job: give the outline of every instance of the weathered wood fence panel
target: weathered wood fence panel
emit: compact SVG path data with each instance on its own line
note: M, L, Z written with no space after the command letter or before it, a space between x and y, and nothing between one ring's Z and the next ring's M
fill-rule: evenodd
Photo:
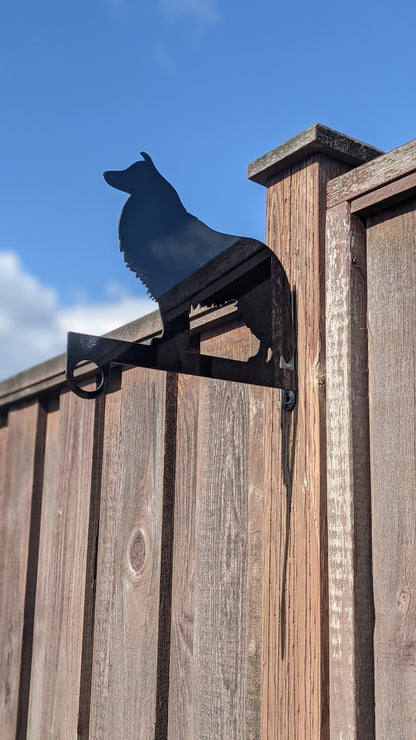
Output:
M121 737L151 738L156 722L156 709L160 570L162 538L163 472L165 436L166 374L138 369L122 373L120 390L113 389L107 394L103 449L103 469L97 563L97 582L92 681L90 738Z
M1 738L93 738L278 740L416 737L415 613L416 547L415 397L416 267L416 141L386 155L318 125L252 164L249 176L267 187L267 242L283 262L296 293L299 391L294 413L281 411L281 391L142 369L115 371L105 398L84 402L67 391L61 357L0 384L0 515L1 629L0 732ZM192 319L192 342L206 353L246 360L256 343L234 307L200 313ZM160 331L160 317L155 313L115 332L119 338L148 340ZM82 383L94 381L86 366Z
M327 303L326 310L327 334L328 543L330 665L331 737L372 737L374 733L373 649L372 642L374 623L373 615L371 538L368 397L368 361L366 319L367 310L365 229L358 217L352 217L349 202L343 202L327 211Z
M416 201L412 199L367 219L369 368L373 545L373 559L375 618L374 649L376 716L376 736L382 738L412 738L416 735L416 432Z
M33 631L33 618L36 584L40 505L42 485L43 447L45 428L45 410L38 401L32 401L18 408L11 409L8 416L8 431L1 511L1 587L2 595L0 621L0 631L2 666L2 724L6 736L14 737L15 732L24 736L27 710Z
M331 737L410 738L416 737L416 685L415 665L416 623L414 612L416 545L415 405L416 287L416 203L415 199L416 145L414 141L328 184L327 243L328 502L330 615Z
M262 517L263 465L259 464L263 451L263 390L238 384L181 377L179 381L176 481L175 532L173 559L173 587L171 665L169 711L169 737L257 737L260 717L260 651L261 603L262 550L260 540ZM245 359L253 352L253 339L247 330L236 328L225 337L221 329L206 330L201 336L202 352Z
M86 404L67 390L63 390L58 398L51 397L47 414L38 569L28 724L28 737L43 738L50 734L56 737L76 736L77 729L83 638L84 603L93 448L94 444L94 404Z

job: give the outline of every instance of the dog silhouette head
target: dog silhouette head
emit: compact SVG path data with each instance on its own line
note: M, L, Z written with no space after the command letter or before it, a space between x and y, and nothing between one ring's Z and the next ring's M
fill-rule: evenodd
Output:
M120 248L127 264L147 287L152 297L157 298L233 243L238 238L214 231L186 211L175 189L157 170L150 156L146 152L141 152L143 159L120 171L106 171L103 176L109 185L130 195L122 210L119 225Z
M129 194L134 197L136 208L142 201L146 209L151 209L155 214L158 207L159 214L166 214L166 212L173 212L177 215L186 211L175 189L157 170L150 156L144 152L140 152L144 159L134 163L126 169L118 171L104 171L104 177L107 183L113 187Z

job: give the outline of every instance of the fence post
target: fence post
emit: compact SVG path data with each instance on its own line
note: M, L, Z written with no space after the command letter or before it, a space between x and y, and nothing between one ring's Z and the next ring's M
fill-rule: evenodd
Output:
M380 154L377 150L317 124L249 166L249 178L266 186L266 242L283 263L296 294L298 394L297 405L291 414L281 411L278 393L272 396L270 444L271 461L269 494L266 485L264 521L263 657L262 738L325 738L329 736L329 667L328 578L326 476L326 424L325 413L326 377L325 342L325 222L327 181Z

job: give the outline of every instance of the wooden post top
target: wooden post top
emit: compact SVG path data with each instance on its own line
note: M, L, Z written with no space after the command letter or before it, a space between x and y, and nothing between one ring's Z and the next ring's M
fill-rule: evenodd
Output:
M304 159L312 153L321 153L329 155L336 159L355 166L363 164L381 155L383 151L317 123L268 153L260 157L251 163L248 168L248 178L267 187L270 179L289 166Z

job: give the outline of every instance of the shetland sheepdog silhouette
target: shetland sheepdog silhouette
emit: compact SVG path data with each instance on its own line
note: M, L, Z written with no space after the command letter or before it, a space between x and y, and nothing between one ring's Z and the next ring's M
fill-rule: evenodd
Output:
M279 301L272 301L271 279L257 283L247 275L246 279L221 289L202 301L197 299L189 301L185 327L183 316L180 321L172 322L168 317L164 295L179 283L239 241L251 241L244 238L219 232L210 228L186 210L173 186L159 173L149 155L141 151L143 159L120 171L106 171L103 176L109 185L130 195L122 210L119 223L120 249L123 253L126 264L143 282L152 298L158 301L164 330L161 340L172 338L179 333L185 334L189 328L189 309L199 304L205 306L218 306L231 301L236 301L245 324L260 341L258 352L252 360L267 362L269 349L275 358L283 357L288 362L292 359L294 352L293 332L287 330L291 325L291 298L289 285L283 267L275 255L269 249L273 278L278 281ZM252 245L261 245L255 239ZM276 326L281 328L276 333Z

